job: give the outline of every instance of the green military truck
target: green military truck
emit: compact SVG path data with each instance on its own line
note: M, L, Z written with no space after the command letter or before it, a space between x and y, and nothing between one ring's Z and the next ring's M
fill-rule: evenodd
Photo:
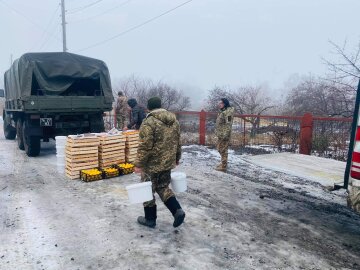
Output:
M99 60L65 52L57 53L28 53L23 55L13 63L10 69L4 73L5 105L3 112L4 138L11 140L17 139L18 148L25 151L28 156L37 156L40 152L41 140L47 142L56 136L92 132L100 132L104 131L103 112L112 110L113 97L109 72L105 63Z

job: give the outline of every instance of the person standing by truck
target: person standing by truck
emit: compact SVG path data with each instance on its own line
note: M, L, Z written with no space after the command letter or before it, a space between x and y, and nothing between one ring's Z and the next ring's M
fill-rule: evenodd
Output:
M217 117L216 122L215 134L217 138L217 149L221 156L221 163L214 169L225 172L227 170L228 156L228 151L232 128L234 111L234 108L230 106L229 100L223 97L218 104L219 112Z
M174 218L173 227L179 227L183 222L185 217L185 213L182 209L173 192L169 187L171 176L171 170L175 168L179 163L181 156L180 133L180 125L174 114L166 110L161 108L161 99L158 97L149 98L147 107L150 111L146 118L141 126L139 135L140 141L137 154L137 158L135 162L135 172L142 173L142 181L151 181L153 193L157 192L161 199L172 214ZM155 197L150 201L143 203L145 216L138 217L138 223L145 226L153 228L156 226L157 212L157 207L155 201Z
M115 107L116 121L117 127L119 130L123 130L125 128L125 124L127 112L127 99L123 92L121 91L119 91L117 101Z
M131 118L127 127L129 129L134 129L139 130L143 120L144 120L146 116L145 109L138 104L136 99L135 98L131 98L127 102L131 109Z

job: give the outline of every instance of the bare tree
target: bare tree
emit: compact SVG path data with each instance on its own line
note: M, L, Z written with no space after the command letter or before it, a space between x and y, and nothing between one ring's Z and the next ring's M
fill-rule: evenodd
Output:
M326 79L330 80L335 83L343 86L345 91L356 91L357 87L360 77L360 42L353 52L348 50L347 41L344 42L343 46L340 46L332 41L328 41L332 46L334 50L334 54L337 59L335 60L322 59L328 67L330 72L329 76Z
M208 104L207 109L213 111L217 110L217 104L221 98L227 98L238 113L243 114L251 114L260 115L269 110L275 107L272 103L271 98L267 96L264 89L258 86L251 86L241 87L235 90L230 89L225 87L221 88L221 87L216 86L211 90L210 90L208 95L207 102Z
M186 96L184 96L182 92L175 88L170 86L167 84L162 82L158 82L157 84L153 86L149 89L148 94L149 97L156 96L160 97L162 100L162 107L168 110L179 111L185 110L185 109L190 107L190 98Z
M346 85L340 85L334 82L311 76L305 78L296 86L290 91L286 99L286 108L285 113L293 115L302 115L308 112L320 116L334 116L351 117L354 107L354 93L348 89Z
M177 111L181 111L186 109L190 107L190 98L184 95L182 91L165 83L160 81L155 83L150 79L146 79L138 77L134 75L120 80L118 84L114 88L114 95L116 95L119 90L123 91L128 98L136 98L139 104L145 107L148 99L152 97L157 96L161 98L163 107L168 110Z

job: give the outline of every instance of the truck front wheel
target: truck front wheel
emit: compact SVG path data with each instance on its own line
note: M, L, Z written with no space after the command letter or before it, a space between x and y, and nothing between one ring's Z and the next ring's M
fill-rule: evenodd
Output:
M25 149L24 145L23 132L23 122L21 118L20 117L17 121L16 130L17 136L17 140L18 146L20 150L24 150Z
M22 128L24 146L26 154L30 157L34 157L39 155L40 151L40 147L41 145L39 136L29 136L26 132L26 121L24 121L23 124L23 130Z
M10 125L9 119L6 115L5 111L3 111L3 129L5 138L9 140L14 140L16 136L16 129Z

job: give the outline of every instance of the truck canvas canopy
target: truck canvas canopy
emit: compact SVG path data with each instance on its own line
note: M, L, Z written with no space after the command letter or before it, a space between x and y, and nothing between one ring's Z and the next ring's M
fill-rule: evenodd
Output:
M29 99L31 95L44 95L51 96L72 95L83 96L96 95L88 91L97 91L97 95L104 96L106 102L113 102L110 77L108 69L106 65L103 61L83 56L65 52L50 52L48 53L28 53L23 55L13 63L10 69L5 72L4 78L6 99L13 100L20 99L25 101Z

